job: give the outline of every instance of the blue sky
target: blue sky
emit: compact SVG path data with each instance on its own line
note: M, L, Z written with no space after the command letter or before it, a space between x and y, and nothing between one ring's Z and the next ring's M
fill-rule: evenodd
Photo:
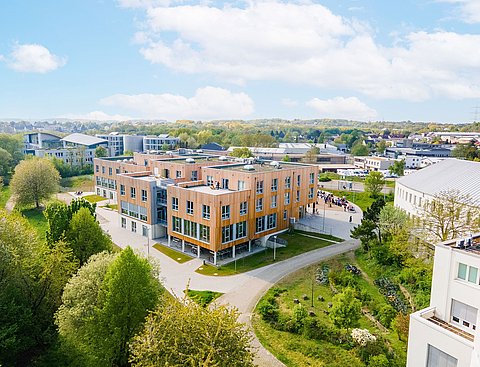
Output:
M480 105L480 0L423 0L383 1L377 0L265 1L111 0L29 0L3 1L0 8L0 118L54 118L58 117L102 119L142 118L175 120L181 119L328 118L342 118L364 120L399 120L450 122L471 122L474 118L474 107Z

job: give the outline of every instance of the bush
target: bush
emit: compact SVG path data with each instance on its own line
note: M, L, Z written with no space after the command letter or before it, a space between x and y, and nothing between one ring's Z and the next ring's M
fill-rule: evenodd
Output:
M332 181L332 179L328 177L324 176L321 175L319 178L319 182L328 182Z
M336 271L331 271L329 274L329 280L335 285L345 287L349 287L356 288L358 284L357 283L357 279L355 275L348 271L344 269L340 272Z
M264 320L271 323L278 321L279 316L279 312L278 305L276 299L272 296L265 298L259 303L258 307L258 311L262 318Z
M279 296L283 293L287 292L287 289L285 288L280 288L276 287L272 289L272 293L274 297L278 297Z
M377 318L381 324L387 328L390 328L392 320L394 319L397 313L395 309L392 306L388 305L384 305L379 309L377 314Z
M388 358L384 355L386 354L378 354L380 355L373 356L369 359L368 366L369 367L388 367L390 366Z

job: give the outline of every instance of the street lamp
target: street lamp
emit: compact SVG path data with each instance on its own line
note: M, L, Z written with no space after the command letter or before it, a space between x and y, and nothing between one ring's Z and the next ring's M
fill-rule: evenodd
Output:
M149 252L150 245L149 244L149 236L150 228L147 227L147 257L150 257Z
M274 241L273 252L273 261L277 260L276 259L276 242L277 236L273 236Z

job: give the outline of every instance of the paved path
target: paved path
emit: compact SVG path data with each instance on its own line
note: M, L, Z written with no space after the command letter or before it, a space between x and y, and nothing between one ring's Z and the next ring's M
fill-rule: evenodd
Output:
M364 184L363 182L353 182L350 180L333 180L326 182L319 182L319 189L329 190L344 190L342 186L347 186L347 191L352 191L361 192L365 191ZM385 185L382 189L381 193L385 193L387 194L394 191L394 188ZM348 188L350 183L352 183L352 188Z

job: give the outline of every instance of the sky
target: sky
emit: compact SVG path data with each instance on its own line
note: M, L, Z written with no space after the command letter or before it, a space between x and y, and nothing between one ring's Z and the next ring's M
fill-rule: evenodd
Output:
M61 118L104 120L145 119L168 120L187 119L198 120L280 118L289 119L340 118L364 121L410 121L465 123L480 119L480 0L350 0L300 1L128 0L17 0L0 2L0 118L48 119Z

